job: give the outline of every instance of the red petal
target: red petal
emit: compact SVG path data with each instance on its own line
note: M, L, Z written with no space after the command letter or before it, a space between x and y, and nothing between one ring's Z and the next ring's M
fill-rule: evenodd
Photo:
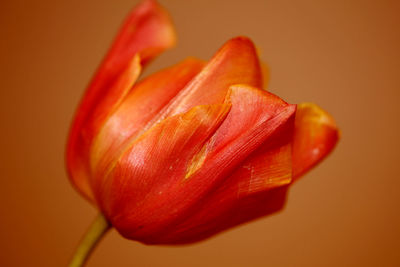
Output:
M223 191L225 197L229 194L233 194L233 198L240 198L277 187L284 185L290 184L292 180L292 148L291 150L293 136L294 116L288 120L281 126L276 131L272 136L246 159L230 176L219 191Z
M105 172L110 163L117 158L124 148L135 136L144 131L146 126L175 95L201 70L204 64L201 60L190 58L178 64L150 76L137 84L114 113L110 117L94 140L91 152L91 169L100 173Z
M261 146L270 140L279 129L291 121L295 112L295 106L286 103L276 96L270 93L245 85L237 85L232 87L229 95L232 107L229 113L224 121L212 137L194 157L185 175L186 181L185 190L191 191L191 197L196 201L196 196L200 198L203 197L207 190L211 190L221 182L226 180L234 169L243 164L244 161ZM264 172L268 172L268 169L260 169L257 171ZM269 145L274 146L272 140Z
M311 103L304 103L299 105L296 113L294 139L293 144L293 175L295 179L297 179L329 154L335 146L339 137L339 131L332 117L326 112L316 105Z
M176 154L167 153L168 159L177 158L177 163L169 173L167 168L170 164L162 160L164 152L157 148L157 159L147 163L142 161L138 162L143 168L143 173L151 173L151 178L135 173L128 175L132 181L124 183L118 182L118 187L113 189L114 194L112 198L117 198L125 188L124 197L105 209L114 214L111 220L116 228L126 237L148 243L168 243L177 241L168 234L177 232L176 226L181 222L197 213L203 202L207 202L213 191L220 187L222 183L230 179L229 174L262 144L274 136L277 131L292 120L295 110L295 106L287 104L272 94L246 86L234 86L230 96L232 107L226 118L211 139L204 145L190 141L186 141L187 147L178 150ZM123 173L121 171L114 173L114 177L126 177L130 170L142 156L136 152L135 157L131 159ZM215 208L207 206L205 214ZM164 166L165 170L161 173L156 170ZM126 187L132 183L136 183L135 187ZM273 149L275 142L271 142L269 146ZM174 149L172 145L167 145L167 149ZM265 170L259 172L272 173L272 167L270 172ZM185 161L180 161L180 157L185 157ZM195 149L189 149L195 145ZM217 202L211 205L219 205ZM103 187L108 188L110 184ZM223 193L223 198L227 195ZM121 180L126 178L117 178Z
M89 147L92 140L102 123L120 102L128 91L140 72L140 59L142 64L148 61L163 50L173 45L175 40L171 22L165 11L154 1L149 0L142 3L132 11L115 40L108 54L101 65L87 90L81 103L72 126L68 142L67 151L67 167L72 181L79 191L89 199L93 200L92 192L88 183L87 179L89 175L88 160ZM121 73L125 70L131 76L121 78Z
M237 37L229 41L221 47L205 67L186 87L179 95L164 113L163 117L174 115L184 112L197 105L212 104L222 103L231 85L238 84L246 84L258 88L262 88L262 73L256 51L253 43L248 38L242 37Z
M236 150L233 146L237 140L247 140L248 143L246 149L252 151L262 144L256 141L257 138L262 136L279 125L272 124L269 120L274 119L278 124L281 123L291 116L290 112L294 112L296 106L291 106L278 97L268 92L257 89L246 84L247 85L237 85L230 87L230 96L233 107L227 118L212 139L207 150L209 155L216 153L224 149ZM270 124L264 128L261 128L261 124ZM283 111L290 106L290 110Z
M180 199L191 192L180 192L180 188L189 162L224 119L230 107L227 103L218 105L198 106L183 114L167 118L146 132L135 141L116 164L114 169L103 181L99 180L96 183L96 191L101 207L112 223L123 235L132 237L139 235L144 231L154 232L151 227L158 227L166 221L158 222L165 214L160 214L160 210L171 207L164 206L175 202L177 192ZM145 229L140 228L143 224L150 227ZM151 225L146 222L154 222ZM102 177L108 175L102 174Z
M187 217L180 220L172 227L165 231L165 235L158 237L157 243L189 243L198 241L234 226L277 211L284 205L287 186L291 181L292 168L291 163L291 144L293 135L294 117L294 106L288 105L274 95L243 87L235 87L232 93L232 108L226 119L218 130L216 135L226 136L231 131L241 133L240 137L236 136L234 140L228 139L223 141L229 141L226 147L222 148L218 154L218 158L224 157L222 151L233 147L243 139L247 131L252 132L261 125L264 129L263 133L269 133L264 143L241 163L229 176L225 178L219 187L202 198ZM242 149L232 148L235 155L224 155L231 162L243 152L254 141L252 137ZM245 124L242 129L239 125L230 125L229 118L235 118ZM257 112L251 113L246 116L243 111L243 107L253 107ZM222 168L204 160L204 165L214 166L217 172ZM273 122L276 117L280 118L280 123ZM212 176L213 170L208 170L207 175ZM210 142L223 143L217 141L213 138ZM261 123L265 120L270 123ZM228 127L223 131L225 125Z

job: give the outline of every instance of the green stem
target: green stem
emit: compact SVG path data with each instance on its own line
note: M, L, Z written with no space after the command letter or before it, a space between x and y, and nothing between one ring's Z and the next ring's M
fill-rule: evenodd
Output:
M93 250L96 246L96 245L104 235L111 227L111 226L104 216L104 215L100 213L92 224L83 238L80 243L68 267L79 267L83 266Z

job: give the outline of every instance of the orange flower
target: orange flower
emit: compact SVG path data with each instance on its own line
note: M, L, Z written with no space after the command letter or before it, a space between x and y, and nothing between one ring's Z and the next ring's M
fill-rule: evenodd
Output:
M263 83L259 60L253 43L245 37L233 38L223 45L208 63L190 58L135 83L143 67L158 54L176 43L171 21L165 11L154 1L145 1L132 11L117 37L111 49L88 88L79 108L71 129L67 150L67 165L71 181L80 193L97 206L113 226L125 237L150 244L175 244L195 242L231 227L277 211L283 207L288 186L327 155L334 147L338 139L338 130L332 118L315 104L293 105L262 89Z

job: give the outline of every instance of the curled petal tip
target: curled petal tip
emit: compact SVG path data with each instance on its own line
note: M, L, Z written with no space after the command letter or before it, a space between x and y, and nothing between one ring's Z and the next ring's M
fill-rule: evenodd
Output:
M142 65L146 64L163 51L176 45L176 33L171 19L168 13L157 1L151 0L146 0L141 3L131 11L126 20L113 46L113 47L109 53L118 52L122 55L125 53L132 53L133 50L140 51L140 55L142 60Z
M296 180L303 174L317 164L323 159L332 151L340 137L340 132L332 116L315 104L311 103L303 103L298 105L295 122L295 128L293 144L293 175Z

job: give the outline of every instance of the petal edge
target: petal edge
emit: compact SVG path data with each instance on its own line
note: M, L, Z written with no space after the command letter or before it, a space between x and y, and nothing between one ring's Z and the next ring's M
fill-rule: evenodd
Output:
M340 134L339 130L332 116L315 104L311 103L303 103L298 105L295 121L295 127L293 143L293 177L296 180L306 172L326 157L334 148L339 138Z

